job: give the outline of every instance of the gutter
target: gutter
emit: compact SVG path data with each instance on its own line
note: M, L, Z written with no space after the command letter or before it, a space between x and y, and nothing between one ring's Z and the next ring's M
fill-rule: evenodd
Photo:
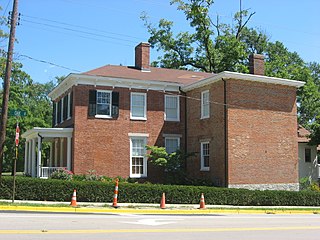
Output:
M227 91L226 80L223 78L221 78L224 84L224 151L225 169L225 187L228 187L228 114L227 109L228 111L227 102Z
M179 92L180 91L183 95L184 97L185 95L184 112L185 112L184 119L184 126L185 124L184 129L184 151L186 157L188 152L187 149L188 148L187 145L188 141L186 140L188 139L187 134L187 103L186 92L182 91L180 86ZM186 172L187 169L187 161L185 158L184 163L184 168Z

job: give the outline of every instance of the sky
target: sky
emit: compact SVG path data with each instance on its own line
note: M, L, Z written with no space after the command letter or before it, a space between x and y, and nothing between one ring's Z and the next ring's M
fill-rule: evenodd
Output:
M160 19L164 18L173 21L175 31L189 30L188 25L182 12L176 10L176 5L170 6L170 0L19 0L20 25L16 29L17 42L14 49L14 60L23 63L23 70L29 74L34 81L43 83L54 80L56 76L65 76L71 73L84 72L107 64L120 65L134 65L134 47L141 42L147 42L149 35L143 22L140 18L142 12L146 12L150 18L150 22L157 24ZM272 42L281 41L291 51L295 51L307 62L315 61L320 63L320 0L242 0L242 8L256 13L250 21L248 26L259 28L267 34ZM214 19L218 13L222 22L230 23L235 12L239 10L239 0L215 0L211 14ZM0 0L1 16L8 16L8 12L12 9L13 0ZM151 61L156 60L161 53L152 48L151 53ZM1 42L0 47L7 50L6 42Z

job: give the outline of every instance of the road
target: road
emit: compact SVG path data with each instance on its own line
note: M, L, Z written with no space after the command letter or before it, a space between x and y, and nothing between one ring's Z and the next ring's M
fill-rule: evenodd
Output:
M275 215L269 214L259 215L253 214L249 215L239 214L199 215L135 215L123 214L119 215L103 214L82 214L14 212L0 212L0 239L7 240L66 240L99 240L118 239L131 240L140 239L165 240L173 239L177 240L181 239L186 240L192 239L207 240L211 239L222 240L230 239L245 240L258 240L271 239L282 240L286 239L295 240L316 240L320 239L320 215L313 214L305 215Z

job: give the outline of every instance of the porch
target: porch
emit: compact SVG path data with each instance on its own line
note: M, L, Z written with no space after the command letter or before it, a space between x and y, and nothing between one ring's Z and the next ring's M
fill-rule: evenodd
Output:
M22 134L22 137L26 139L25 146L25 156L24 173L33 177L42 178L48 178L52 173L58 169L63 168L72 171L72 142L73 128L40 128L36 127L29 130ZM45 153L44 149L44 145L49 148Z

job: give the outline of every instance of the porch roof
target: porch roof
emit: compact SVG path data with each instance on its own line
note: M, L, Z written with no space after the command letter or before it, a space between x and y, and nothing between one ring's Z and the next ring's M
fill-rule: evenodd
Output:
M68 137L72 137L73 132L73 128L45 128L35 127L32 129L28 130L24 133L21 136L27 140L34 139L38 137L39 136L43 138L45 140L49 140L47 139L53 138L60 137L58 138Z

